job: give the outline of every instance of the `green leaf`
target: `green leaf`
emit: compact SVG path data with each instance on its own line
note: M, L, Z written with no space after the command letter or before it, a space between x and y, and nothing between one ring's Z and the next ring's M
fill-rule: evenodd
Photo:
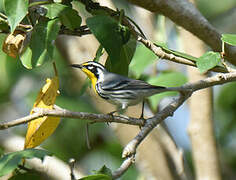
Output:
M0 0L0 12L4 12L5 11L4 8L4 0Z
M52 153L49 152L44 150L36 149L28 149L24 150L11 153L6 154L1 157L0 160L0 176L3 176L11 172L18 167L18 165L22 162L22 158L27 159L33 158L35 157L41 159L43 162L43 160L46 155L51 156L52 156Z
M79 16L77 11L68 6L60 4L61 3L53 3L51 4L47 4L42 6L47 9L47 12L46 17L53 19L59 17L62 24L68 28L72 30L76 29L74 28L79 28L81 24L82 20L83 19Z
M214 52L210 51L208 52L207 52L200 57L198 59L196 64L200 72L200 73L204 73L208 71L210 69L211 69L219 64L220 60L221 60L220 55L218 52Z
M97 175L92 175L81 178L78 180L111 180L113 179L109 176L104 174L95 174Z
M63 11L64 10L70 7L68 7L68 6L60 4L61 3L54 3L50 4L46 4L41 6L47 9L46 17L50 18L48 19L53 19L59 17L60 15Z
M236 46L236 34L222 34L221 40L224 42L234 46Z
M98 50L97 48L96 54L93 60L93 61L98 62L100 58L104 53L103 49L104 49L102 45L99 45Z
M0 18L0 30L4 32L5 30L5 32L9 32L9 27L7 22L3 21L2 22Z
M5 0L4 3L5 7L5 11L7 18L8 16L8 20L11 30L11 32L13 32L18 24L21 22L26 15L28 11L28 0Z
M120 59L118 63L114 64L112 64L110 55L108 58L107 58L105 66L108 71L119 74L127 76L128 74L129 69L129 65L134 55L136 48L136 40L132 37L126 44L122 46L120 54Z
M152 84L152 85L168 87L173 87L180 86L187 82L187 80L186 76L181 73L177 72L167 72L169 73L165 73L158 75L160 76L150 78L148 81L148 83ZM155 110L159 103L161 99L162 99L167 96L173 96L177 94L177 92L162 92L164 93L157 94L152 96L148 98L150 102L152 109Z
M119 31L119 25L117 21L108 16L99 15L88 18L87 18L86 22L91 31L100 43L105 49L110 57L111 62L112 66L119 62L120 58L120 55L123 43L122 40L122 36L120 32Z
M104 174L109 176L112 177L112 173L111 169L107 168L105 165L96 173L99 174Z
M127 43L129 41L131 34L129 28L126 26L119 24L119 30L121 34L123 44Z
M78 14L76 10L70 9L68 8L66 9L61 13L60 18L62 24L68 28L72 30L73 30L80 27L82 20L82 19Z
M29 46L26 48L25 52L21 55L20 60L21 58L22 63L26 68L31 69L38 66L42 65L45 61L50 60L52 59L55 46L53 42L56 38L60 27L58 19L54 19L49 21L47 20L43 20L38 23L34 28Z
M138 45L132 61L131 62L129 66L129 69L135 74L136 78L139 78L141 74L142 74L144 70L148 65L153 63L157 58L155 54L153 53L147 48L142 44L141 44L139 45Z

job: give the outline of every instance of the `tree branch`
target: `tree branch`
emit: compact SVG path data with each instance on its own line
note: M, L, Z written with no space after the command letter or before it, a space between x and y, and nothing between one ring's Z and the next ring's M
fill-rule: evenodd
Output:
M123 175L134 162L135 158L134 160L134 154L133 156L127 157L123 162L119 168L112 173L112 178L115 179L116 179Z
M93 123L100 122L111 122L122 123L126 124L142 126L144 123L144 121L140 119L127 117L123 116L118 116L102 114L98 114L82 112L74 112L64 109L56 107L55 109L34 108L34 113L25 117L13 120L14 121L0 123L0 130L7 129L18 125L27 123L31 121L40 117L47 116L61 117L68 118L72 118L84 120L89 120L93 122Z
M135 4L144 8L152 12L163 14L165 16L171 19L176 24L181 26L196 36L203 41L208 45L215 51L221 52L221 33L209 23L205 17L201 15L201 13L194 7L192 3L191 3L186 0L144 0L146 1L140 0L126 0L134 4ZM236 47L231 46L227 45L225 50L226 52L226 59L230 61L231 63L235 65L236 63Z

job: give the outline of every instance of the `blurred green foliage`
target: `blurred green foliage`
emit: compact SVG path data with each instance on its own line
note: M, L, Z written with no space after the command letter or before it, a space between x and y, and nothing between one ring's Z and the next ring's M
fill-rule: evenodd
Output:
M207 18L209 18L214 17L231 9L236 7L236 1L234 0L217 0L197 0L196 3L197 6L201 13Z
M42 160L42 162L46 155L47 156L52 156L52 153L48 151L44 150L36 149L25 149L25 150L14 152L8 153L1 156L0 161L0 177L1 177L10 173L18 167L18 165L22 164L22 158L27 159L38 158Z

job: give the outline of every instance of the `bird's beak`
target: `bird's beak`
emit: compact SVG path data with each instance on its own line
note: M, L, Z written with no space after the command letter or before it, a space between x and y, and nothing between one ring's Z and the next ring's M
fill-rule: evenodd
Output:
M80 68L80 70L83 66L79 64L72 64L69 66L76 68Z

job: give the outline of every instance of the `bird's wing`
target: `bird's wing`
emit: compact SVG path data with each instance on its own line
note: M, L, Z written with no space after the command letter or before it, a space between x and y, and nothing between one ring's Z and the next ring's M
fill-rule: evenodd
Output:
M102 89L107 91L112 90L130 90L139 89L143 90L147 89L148 90L153 89L157 89L164 88L166 87L158 86L154 86L149 84L145 82L144 81L131 79L126 77L115 74L110 73L108 78L102 83Z

